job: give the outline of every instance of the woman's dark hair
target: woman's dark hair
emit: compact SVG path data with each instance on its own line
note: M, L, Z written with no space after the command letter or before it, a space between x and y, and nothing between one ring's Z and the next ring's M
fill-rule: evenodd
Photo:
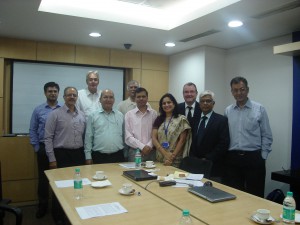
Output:
M177 118L179 114L178 111L178 104L175 98L172 94L168 93L165 93L161 98L159 102L159 110L160 114L155 121L153 125L154 128L158 128L164 121L166 117L166 114L162 107L162 103L164 98L168 97L173 103L174 104L173 115L174 118Z

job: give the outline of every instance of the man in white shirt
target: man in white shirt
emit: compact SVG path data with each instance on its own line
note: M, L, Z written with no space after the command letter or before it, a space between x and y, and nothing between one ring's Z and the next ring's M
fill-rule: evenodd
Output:
M99 101L101 90L97 90L99 83L99 73L96 71L89 71L86 76L86 78L87 88L78 91L78 99L76 103L76 108L83 112L84 112L86 120L91 113L92 112L100 108L101 108Z

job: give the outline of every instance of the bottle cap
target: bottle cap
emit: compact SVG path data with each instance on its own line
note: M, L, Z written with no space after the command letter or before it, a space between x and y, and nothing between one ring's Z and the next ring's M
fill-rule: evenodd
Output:
M75 168L75 172L78 173L80 172L80 168Z
M287 196L292 197L293 197L293 192L288 191L287 194Z
M189 210L185 209L182 211L182 215L185 216L189 216Z

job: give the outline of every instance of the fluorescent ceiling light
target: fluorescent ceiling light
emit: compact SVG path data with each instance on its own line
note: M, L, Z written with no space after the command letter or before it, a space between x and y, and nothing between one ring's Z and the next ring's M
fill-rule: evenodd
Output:
M42 0L39 7L39 11L88 18L115 22L153 28L166 30L170 30L181 25L233 4L241 0L175 0L163 7L153 7L143 4L146 0L136 1L141 3L138 4L116 0Z
M239 27L243 25L243 22L236 20L234 21L230 21L228 24L229 27L234 27L232 28L236 27Z
M164 45L167 47L174 47L175 45L175 43L169 42Z
M89 36L94 37L100 37L101 35L102 34L95 32L93 32L89 34Z

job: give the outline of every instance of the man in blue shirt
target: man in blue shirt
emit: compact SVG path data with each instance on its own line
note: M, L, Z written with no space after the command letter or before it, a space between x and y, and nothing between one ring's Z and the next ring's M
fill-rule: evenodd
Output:
M45 151L44 137L45 125L48 114L52 111L60 107L57 101L58 96L60 88L58 84L54 82L49 82L44 85L44 93L46 98L46 102L36 107L33 112L30 123L30 130L29 128L30 136L30 142L34 149L37 155L38 175L39 175L38 188L38 195L39 201L38 210L36 214L36 218L42 218L46 214L48 206L49 192L49 183L44 171L49 169L49 161Z
M225 172L224 183L230 186L260 197L264 197L265 180L266 170L265 161L271 151L271 147L273 139L268 117L266 110L261 104L251 100L248 97L249 89L247 80L242 77L236 77L231 80L231 92L237 102L227 107L225 111L225 115L228 119L230 136L230 144L226 162L227 168Z

